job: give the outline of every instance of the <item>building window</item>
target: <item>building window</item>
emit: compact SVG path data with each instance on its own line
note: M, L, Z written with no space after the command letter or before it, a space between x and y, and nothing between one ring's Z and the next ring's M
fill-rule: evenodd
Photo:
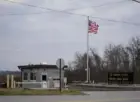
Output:
M23 76L24 80L28 80L28 73L26 72L25 71L23 75L24 77Z
M31 72L30 75L30 80L36 80L36 73Z

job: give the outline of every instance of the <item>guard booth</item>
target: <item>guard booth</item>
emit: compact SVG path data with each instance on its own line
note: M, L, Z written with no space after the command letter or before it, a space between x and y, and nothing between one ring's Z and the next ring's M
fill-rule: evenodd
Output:
M46 89L55 88L59 88L60 83L59 82L59 70L56 65L41 64L37 64L35 65L32 64L28 65L22 65L17 67L21 70L21 75L22 83L21 81L22 88L42 88ZM65 84L64 81L64 71L63 69L61 73L62 79L62 86L63 88ZM63 66L66 67L68 66Z

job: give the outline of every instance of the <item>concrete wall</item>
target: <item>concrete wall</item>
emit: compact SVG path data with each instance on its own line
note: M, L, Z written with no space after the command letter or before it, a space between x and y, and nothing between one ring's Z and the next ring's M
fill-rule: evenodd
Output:
M38 68L40 69L35 69L29 70L31 69L26 69L22 70L22 82L34 82L34 80L30 80L30 74L31 72L35 72L36 74L36 82L41 82L41 75L43 74L47 74L47 77L58 78L59 78L59 70L55 69L48 69ZM23 73L26 72L28 73L28 80L23 80L24 78L23 74L24 75ZM62 71L62 75L61 73L62 79L64 76L64 71Z
M42 87L41 83L24 83L23 85L22 83L22 88L41 88Z
M57 69L52 69L40 68L36 68L34 69L23 69L22 71L22 82L42 82L42 74L46 74L48 79L50 77L59 79L59 70ZM41 87L41 84L23 84L23 86L21 87L26 88L37 88ZM36 80L30 80L30 74L31 72L35 72L36 74ZM23 73L26 72L28 73L28 80L23 80L24 78L24 74ZM64 77L64 71L62 71L62 75L61 73L62 76L62 80ZM56 82L58 84L59 81L55 81L54 80L54 84Z

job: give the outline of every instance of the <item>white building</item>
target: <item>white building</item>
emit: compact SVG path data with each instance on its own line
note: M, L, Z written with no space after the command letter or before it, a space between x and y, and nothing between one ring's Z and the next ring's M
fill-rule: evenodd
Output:
M60 83L58 82L60 82L59 79L60 79L59 77L60 73L59 75L59 70L56 65L50 65L46 64L42 63L44 64L40 64L32 65L33 64L28 65L18 66L18 67L21 71L22 87L23 88L59 88ZM64 71L63 69L61 74L62 78L62 87L64 87ZM65 68L68 66L63 67Z

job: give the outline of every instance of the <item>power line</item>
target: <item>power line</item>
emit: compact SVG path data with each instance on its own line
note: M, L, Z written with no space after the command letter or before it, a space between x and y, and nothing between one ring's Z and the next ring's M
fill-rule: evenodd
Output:
M37 8L44 9L44 10L58 12L67 14L71 15L75 15L87 17L88 15L77 14L64 11L55 10L48 8L41 7L37 6L24 3L7 0L3 0L5 1L9 1L8 2L20 4L26 6ZM137 26L140 26L140 24L139 23L135 23L124 21L120 21L109 19L99 17L89 16L89 17L98 19L107 21L111 22L115 22L120 23L129 24ZM21 15L27 15L38 14L42 14L47 12L37 12L39 13L34 13L20 14L8 14L8 16ZM4 15L0 14L0 16L7 16L5 15Z
M78 15L82 16L86 16L88 15L79 14L67 12L66 10L59 11L61 10L55 10L50 8L42 7L30 4L19 2L8 0L3 0L5 1L18 4L25 6L33 7L34 8L38 8L51 11L64 13L72 15ZM101 5L95 6L92 7L99 7L104 6L110 4L108 3L106 3ZM128 0L121 0L123 1L115 2L116 3L121 3L119 2L130 1ZM111 4L111 2L109 3ZM112 1L112 3L113 3L113 2Z
M137 26L140 26L140 23L135 23L123 21L116 20L104 18L91 16L89 17L93 18L106 21L119 23L123 23ZM0 14L0 16L18 16L22 15L20 16L27 15L33 15L42 14L46 14L46 12L39 12L35 13L28 13L22 14L18 14L12 13L14 14L10 13L12 14Z
M11 3L20 4L21 5L30 7L43 9L49 11L58 12L72 15L77 15L82 16L86 16L88 15L77 14L64 11L61 11L48 8L44 7L42 7L30 4L19 2L7 0L3 0Z
M90 6L78 8L70 9L62 10L65 11L71 11L80 9L89 8L96 8L100 7L107 6L111 4L115 4L125 2L130 0L121 0L123 1L114 2L110 2L99 5L95 6Z
M91 18L95 18L101 20L105 20L106 21L119 23L130 24L136 26L140 26L140 23L135 23L124 21L122 21L110 19L98 17L95 17L91 16Z
M8 0L3 0L11 3L19 4L24 6L28 6L36 8L36 7L42 9L49 10L53 10L49 8L45 8L43 7L37 6L30 4L19 2Z
M14 13L4 14L0 14L0 16L18 16L22 15L20 16L29 15L33 15L42 14L46 14L48 12L38 12L34 13L24 13L22 14L18 13Z

